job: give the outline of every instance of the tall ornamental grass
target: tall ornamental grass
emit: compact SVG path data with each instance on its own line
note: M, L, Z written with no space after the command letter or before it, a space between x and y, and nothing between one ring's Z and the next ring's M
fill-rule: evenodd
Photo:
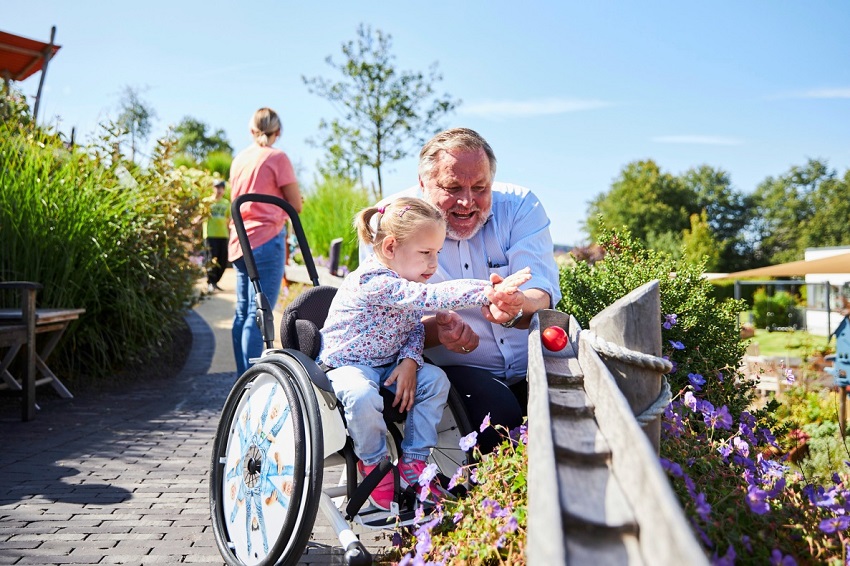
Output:
M315 186L305 191L304 207L300 217L314 258L326 258L333 239L342 237L343 241L340 254L340 265L352 270L356 269L359 264L357 235L353 227L353 221L355 214L372 203L367 191L356 187L349 181L341 179L325 178L316 182ZM323 263L319 259L317 263Z
M196 237L192 220L198 216L200 198L208 193L209 177L198 171L174 169L170 162L171 142L159 141L148 168L140 169L117 154L114 136L107 131L98 146L68 148L57 135L13 119L0 122L0 254L0 280L33 280L45 285L38 297L39 307L85 307L86 313L68 330L53 360L73 382L87 378L104 378L132 362L152 358L162 347L194 298L193 286L201 271L189 261ZM8 304L14 297L2 297Z

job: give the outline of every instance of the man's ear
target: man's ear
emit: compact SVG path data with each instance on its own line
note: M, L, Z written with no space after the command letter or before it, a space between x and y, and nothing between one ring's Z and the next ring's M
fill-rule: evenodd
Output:
M393 236L386 236L383 240L381 244L381 250L384 257L388 259L392 259L394 257L395 249L397 245L397 242Z

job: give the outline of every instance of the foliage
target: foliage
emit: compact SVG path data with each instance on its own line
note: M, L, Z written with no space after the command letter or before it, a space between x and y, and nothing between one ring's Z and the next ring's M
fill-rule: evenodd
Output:
M414 533L400 540L400 549L392 554L404 555L399 564L437 563L448 564L502 564L521 565L526 563L525 548L527 517L527 478L528 460L526 423L511 432L499 426L495 427L505 439L493 452L483 456L476 445L474 449L476 464L459 468L451 481L459 483L470 477L474 485L466 497L455 500L446 500L431 515L420 520ZM461 440L461 448L476 443L477 431ZM489 415L479 429L482 433L489 425Z
M691 374L705 379L704 396L713 403L740 411L749 404L753 393L751 388L739 386L734 379L746 346L739 340L738 317L743 308L743 302L730 300L718 303L713 297L713 286L702 277L703 265L682 260L674 260L667 254L642 248L627 232L619 234L608 230L602 225L599 242L605 252L605 258L593 266L581 261L572 269L562 269L560 277L563 298L556 308L573 316L586 329L591 318L608 306L634 289L653 280L659 280L662 314L676 314L676 323L665 340L663 352L677 367L668 377L673 391L680 391L691 383ZM670 321L659 319L659 324Z
M754 324L758 328L790 327L801 324L800 316L795 307L796 302L793 296L787 291L776 291L770 296L764 288L758 288L754 294L753 299L753 306Z
M222 178L226 180L230 178L230 168L232 163L233 157L230 153L219 151L209 153L201 164L201 168L211 173L217 173Z
M11 88L0 96L0 122L10 122L15 124L28 125L32 122L32 117L30 109L23 94L17 89Z
M130 135L130 147L131 151L130 160L135 162L135 155L137 151L137 140L142 143L148 139L152 126L152 122L156 117L156 112L148 103L141 98L141 88L127 85L123 90L119 104L119 115L115 123Z
M232 155L233 149L227 139L223 129L208 132L208 125L190 116L186 116L173 128L177 139L176 148L177 153L187 153L198 163L204 162L210 154L217 153Z
M429 135L439 130L438 121L453 110L459 102L451 99L447 94L440 96L435 95L434 85L442 79L435 62L429 69L427 75L420 72L396 70L390 35L362 24L357 28L357 41L348 41L341 46L345 61L337 63L329 56L325 61L343 76L337 83L321 77L301 77L309 91L328 100L342 111L342 118L328 122L321 120L319 127L325 136L319 143L329 152L325 173L332 177L343 177L362 181L362 168L367 167L375 170L378 188L373 195L377 201L383 196L382 172L387 164L407 157L424 143L423 135Z
M761 254L770 264L802 259L806 246L833 246L850 244L850 235L846 229L846 220L850 207L847 196L850 191L850 170L842 180L822 161L811 159L803 166L794 166L786 173L776 178L769 177L758 186L753 196L755 204L755 230L758 235Z
M304 205L300 218L314 258L319 258L326 254L333 239L342 237L343 241L340 256L340 266L346 266L350 270L354 270L359 264L359 245L353 222L355 214L370 204L369 196L364 190L354 187L351 181L339 178L335 179L326 178L320 181L313 187L305 191Z
M65 336L54 361L77 379L108 377L129 362L152 357L182 317L193 296L194 283L200 272L190 261L195 236L190 220L198 214L199 198L207 193L210 182L201 172L187 173L174 170L170 164L171 146L167 141L158 142L149 168L144 171L113 153L115 138L108 128L99 146L67 149L57 136L32 126L6 122L0 124L0 240L4 241L0 255L0 280L35 280L45 285L38 298L41 307L83 307L87 311Z
M591 203L586 228L592 239L598 242L603 228L600 218L604 218L606 225L625 228L638 240L645 243L648 233L659 235L667 232L680 233L688 227L689 214L700 211L693 207L694 197L675 176L661 171L658 165L652 160L631 162L625 166L607 194L600 195Z
M613 183L610 190L597 196L590 204L584 229L594 241L598 238L601 227L597 219L604 218L607 226L626 227L637 241L651 249L666 252L675 257L680 256L682 246L691 247L698 243L695 250L685 250L693 257L699 257L709 250L707 265L710 270L734 271L751 267L754 260L753 243L747 235L752 218L750 197L733 189L727 172L704 165L690 169L680 176L665 172L652 159L627 164ZM691 217L694 213L701 216L697 225L692 224Z
M715 271L719 265L720 257L719 246L712 233L707 218L707 214L704 209L701 214L691 214L690 219L690 230L683 231L683 255L686 260L693 262L703 262L706 271Z
M850 497L848 468L830 475L825 486L809 483L803 475L792 471L786 462L796 445L793 435L779 442L771 431L772 422L764 417L777 406L774 402L761 416L744 411L733 418L725 406L718 409L689 391L670 404L662 424L662 463L697 535L717 564L745 563L750 564L794 564L798 562L843 565L850 539L845 533L850 525Z
M832 460L814 463L807 476L792 470L787 461L800 455L801 433L792 421L776 421L780 406L775 400L759 411L748 410L753 396L752 383L736 370L745 344L738 339L737 319L743 304L733 301L715 302L711 297L710 284L700 277L702 266L673 261L668 255L644 250L629 236L602 231L601 243L607 255L592 268L580 261L572 271L562 270L562 288L565 299L558 308L574 315L584 327L595 313L634 288L654 278L659 281L663 314L658 317L666 352L675 366L668 378L675 394L662 419L661 462L700 542L716 564L748 563L761 564L826 563L838 565L846 559L850 521L850 497L848 468L840 464L829 473L828 464L834 466L841 448L828 421L813 422L809 436L825 439L820 454L832 453ZM806 417L828 418L818 405ZM812 483L811 479L825 479L825 484ZM796 377L786 370L787 381Z

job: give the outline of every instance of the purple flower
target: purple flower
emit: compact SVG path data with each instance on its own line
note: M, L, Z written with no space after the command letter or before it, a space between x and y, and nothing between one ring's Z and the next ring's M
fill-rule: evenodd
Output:
M666 314L664 323L662 324L663 328L668 330L677 324L677 314Z
M659 458L662 467L667 473L676 477L682 477L683 471L681 467L678 463L668 460L664 458Z
M462 476L462 468L458 468L451 478L447 487L448 491L452 489L457 485L459 481Z
M698 401L691 391L687 391L684 395L684 404L693 411L696 412L698 405Z
M710 412L709 414L705 416L704 420L707 426L718 429L730 429L732 424L732 418L725 404L719 410Z
M499 530L500 533L511 533L515 532L518 528L518 523L516 518L512 514L506 522L504 526L502 526Z
M668 340L668 341L672 347L676 350L684 350L685 348L684 344L682 342L678 341Z
M746 459L749 455L749 451L750 447L748 443L737 436L732 439L732 444L736 452L737 452Z
M796 562L792 556L788 555L783 555L779 549L773 549L771 553L771 562L770 562L772 566L796 566Z
M752 511L757 514L762 515L766 514L770 509L768 504L766 501L767 493L754 485L750 485L748 489L746 501Z
M458 524L463 518L463 514L460 512L458 512L453 515L453 522L454 524Z
M476 445L477 441L477 437L478 433L474 431L460 439L459 443L459 447L464 451L468 451Z
M786 382L789 384L793 384L795 381L795 377L792 370L790 369L786 369L785 374Z
M489 426L490 428L490 414L488 411L488 413L483 420L481 425L480 426L479 430L480 432L484 432Z
M502 508L499 503L494 500L490 498L485 498L481 504L484 510L487 514L489 518L495 518L501 515Z
M729 546L725 555L721 557L715 556L712 561L714 566L734 566L735 564L736 554L732 545Z
M701 391L702 387L705 383L705 380L702 375L694 373L689 373L688 378L689 382L695 391Z
M732 449L729 445L724 443L720 446L719 446L717 450L721 455L724 460L725 461L731 453Z
M423 487L429 485L431 481L435 478L439 469L437 463L431 463L426 466L421 473L418 480L419 485Z
M704 493L699 493L693 498L695 505L697 514L704 520L702 521L708 522L711 509L710 503L707 503Z
M717 377L718 381L722 384L724 380L724 376L723 372L718 372Z
M398 532L394 532L391 539L392 545L392 546L397 547L401 547L402 543L402 539L400 533Z

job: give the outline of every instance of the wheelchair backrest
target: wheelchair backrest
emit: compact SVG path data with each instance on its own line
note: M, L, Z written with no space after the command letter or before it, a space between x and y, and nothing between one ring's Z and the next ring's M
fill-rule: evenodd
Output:
M288 305L284 311L280 331L280 337L283 348L296 349L313 359L318 356L321 346L321 336L319 330L324 324L332 301L337 291L336 287L326 286L316 286L306 290Z

